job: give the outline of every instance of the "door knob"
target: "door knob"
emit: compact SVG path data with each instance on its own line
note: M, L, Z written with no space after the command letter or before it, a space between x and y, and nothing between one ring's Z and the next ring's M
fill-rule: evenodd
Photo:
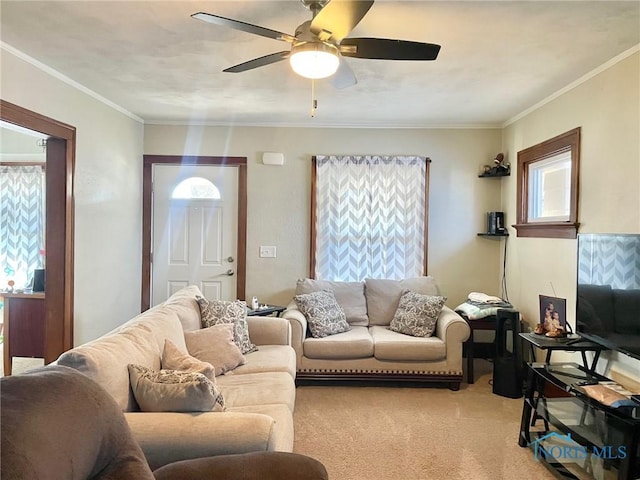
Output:
M231 276L233 276L235 272L234 271L233 269L229 269L228 271L227 269L226 275Z

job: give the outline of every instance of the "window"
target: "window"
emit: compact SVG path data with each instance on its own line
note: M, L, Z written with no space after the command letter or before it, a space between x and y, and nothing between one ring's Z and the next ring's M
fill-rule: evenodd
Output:
M528 189L530 197L528 218L530 222L570 221L571 162L571 152L567 151L532 164L529 168L529 182Z
M360 281L366 278L382 278L397 279L425 275L426 263L428 167L430 161L427 157L407 156L317 156L313 158L311 261L310 276L318 279L338 281Z
M0 289L6 288L10 280L14 280L14 288L21 289L29 287L33 277L34 270L44 268L45 255L45 183L46 185L44 165L35 165L5 164L0 166L0 222L3 227L0 231Z
M542 143L518 152L518 204L516 229L519 237L576 238L578 226L578 176L580 137L580 127Z
M213 183L206 179L201 177L190 177L180 182L174 189L170 198L177 199L212 199L216 200L221 198L220 191Z

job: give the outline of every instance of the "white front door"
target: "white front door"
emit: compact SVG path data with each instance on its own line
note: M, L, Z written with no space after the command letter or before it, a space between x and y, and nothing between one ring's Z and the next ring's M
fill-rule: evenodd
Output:
M238 169L231 166L153 165L152 240L152 260L151 305L156 305L167 299L171 294L188 285L197 285L207 299L236 300L237 233L238 207Z

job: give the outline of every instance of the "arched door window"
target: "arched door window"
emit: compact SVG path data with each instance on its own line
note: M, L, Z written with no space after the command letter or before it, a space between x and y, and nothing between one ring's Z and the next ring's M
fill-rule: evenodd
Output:
M171 197L173 199L206 199L219 200L221 197L219 189L210 181L201 177L190 177L181 181L173 190Z

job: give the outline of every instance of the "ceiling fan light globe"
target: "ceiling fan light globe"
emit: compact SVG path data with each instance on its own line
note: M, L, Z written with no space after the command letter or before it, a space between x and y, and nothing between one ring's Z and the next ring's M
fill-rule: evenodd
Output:
M340 61L336 47L322 43L306 43L292 47L292 53L289 58L291 66L294 72L306 78L313 79L320 79L328 77L332 75L337 71Z

